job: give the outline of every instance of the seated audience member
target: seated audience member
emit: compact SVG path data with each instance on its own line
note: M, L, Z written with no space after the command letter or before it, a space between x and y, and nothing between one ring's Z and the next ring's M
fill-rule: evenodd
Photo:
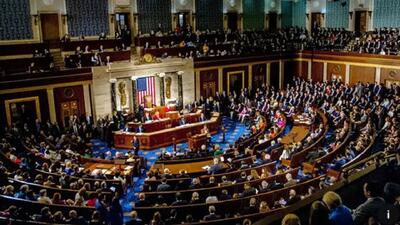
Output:
M343 205L342 201L340 196L334 192L330 191L324 194L322 200L326 205L330 211L329 215L329 219L332 225L353 225L353 220L350 209Z
M135 203L135 207L147 207L152 205L146 200L145 195L144 193L139 193L139 201Z
M185 120L184 116L182 116L179 121L179 126L182 126L187 124L186 120Z
M100 40L105 40L107 38L105 33L103 31L101 34L100 32L99 39Z
M321 225L323 224L330 225L331 223L329 219L329 210L323 202L319 201L314 201L316 202L313 202L310 209L309 218L309 225Z
M142 225L144 224L142 220L142 219L139 218L136 211L132 211L131 214L130 213L132 219L128 222L127 221L126 225Z
M203 221L208 221L215 220L220 218L220 216L216 214L216 211L215 206L211 205L210 207L209 205L209 214L203 217Z
M287 214L282 220L281 225L301 225L301 224L300 220L298 216L294 214Z
M286 177L285 175L287 182L283 185L286 187L288 187L293 186L297 184L297 180L296 180L292 178L292 174L288 173L287 172Z
M379 196L381 192L380 184L376 182L372 181L368 182L366 182L363 187L363 191L365 196L367 200L356 208L353 212L353 216L354 224L357 225L361 225L367 223L369 218L372 217L376 219L374 220L380 220L379 215L380 209L384 207L386 205L384 199L380 197Z
M98 54L97 52L91 57L91 61L94 67L95 66L100 66L102 62L101 63L101 58Z
M247 214L251 214L258 213L259 209L258 210L256 203L257 205L257 201L256 198L251 198L249 202L249 206L248 206L243 209L243 213L240 214L246 215Z
M290 189L289 193L289 197L286 201L286 206L292 205L293 204L301 200L301 198L294 189Z
M157 186L157 191L167 191L171 189L171 187L168 183L167 185L167 180L164 176L164 178L162 178L161 182L162 183Z

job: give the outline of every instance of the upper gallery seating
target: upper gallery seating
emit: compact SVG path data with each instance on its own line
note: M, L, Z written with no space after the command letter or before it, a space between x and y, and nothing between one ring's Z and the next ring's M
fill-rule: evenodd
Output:
M36 73L51 70L54 66L53 62L53 58L50 53L48 44L42 43L36 43L32 44L26 44L4 45L0 45L0 74L8 74L19 73L23 72Z
M388 55L398 55L398 51L399 29L384 28L370 32L359 34L342 29L322 28L315 29L311 33L301 28L292 27L272 32L250 31L245 31L241 33L229 31L224 32L220 31L206 31L202 32L198 31L173 32L164 34L160 33L147 35L141 35L135 38L135 44L144 48L143 53L150 53L158 57L174 56L200 58L205 57L228 56L244 56L298 50L307 50L340 51Z

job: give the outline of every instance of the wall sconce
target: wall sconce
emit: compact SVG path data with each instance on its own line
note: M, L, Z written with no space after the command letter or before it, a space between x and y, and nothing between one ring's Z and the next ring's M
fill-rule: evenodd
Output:
M112 13L110 14L111 18L111 23L114 23L115 13Z
M307 20L308 19L309 19L310 14L308 13L306 13Z
M320 14L322 15L322 19L325 19L325 13Z
M65 14L62 14L61 16L63 24L65 24L67 20L67 16L69 15Z
M353 13L354 12L349 12L350 18L351 19L352 19Z
M372 11L368 11L368 15L371 19L372 13Z
M34 24L37 25L39 19L39 15L36 14L31 16L35 17L34 18Z

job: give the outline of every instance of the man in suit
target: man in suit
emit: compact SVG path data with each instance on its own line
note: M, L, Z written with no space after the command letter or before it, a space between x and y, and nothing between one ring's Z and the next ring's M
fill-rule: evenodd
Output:
M385 205L385 200L379 196L381 190L380 189L380 184L374 181L369 181L364 184L363 188L364 194L367 199L365 202L360 205L353 211L353 215L354 225L359 225L364 224L369 221L367 220L371 217L375 218L376 221L377 220L381 217L379 217L380 208L381 210ZM385 221L380 221L383 222Z
M136 130L137 133L143 133L144 131L143 125L141 124L139 124L138 128Z
M209 215L207 215L203 217L203 221L208 221L215 220L220 218L220 216L215 214L216 211L215 206L211 205L210 207L209 205Z
M205 122L207 120L203 113L202 112L199 118L199 122Z
M167 185L167 180L166 178L162 178L161 182L162 183L157 186L157 190L158 192L161 191L167 191L171 189L171 187L168 183Z
M148 112L146 112L143 120L144 122L148 122L152 121L152 118Z
M182 116L179 122L180 127L181 126L186 124L186 122L184 116Z
M131 214L131 218L132 218L128 223L127 221L126 225L143 225L143 223L142 219L138 218L137 212L136 211L132 211Z
M139 139L135 136L134 135L132 142L132 147L135 155L137 156L139 151L140 145Z

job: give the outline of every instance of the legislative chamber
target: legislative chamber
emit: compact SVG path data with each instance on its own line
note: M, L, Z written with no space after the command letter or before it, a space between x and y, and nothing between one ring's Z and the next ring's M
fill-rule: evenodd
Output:
M0 224L17 225L179 225L400 225L400 21L398 0L1 0L0 8Z

